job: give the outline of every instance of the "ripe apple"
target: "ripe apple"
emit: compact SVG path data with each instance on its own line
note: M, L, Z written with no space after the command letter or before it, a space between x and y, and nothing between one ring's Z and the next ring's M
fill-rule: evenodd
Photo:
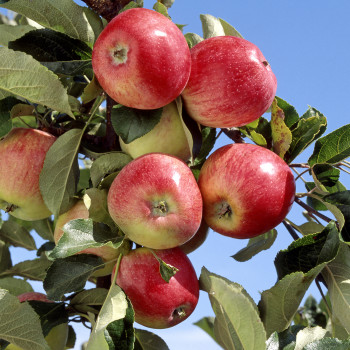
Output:
M186 242L195 234L200 225L202 217L202 198L196 181L190 169L183 161L176 157L162 153L150 153L135 159L126 165L115 178L109 190L107 201L109 212L112 218L130 240L147 247L157 249L173 248Z
M63 234L63 226L70 221L76 219L89 219L89 212L84 203L83 200L78 200L74 206L64 213L59 216L56 222L54 233L54 240L56 245ZM105 263L105 267L94 272L93 276L97 277L104 276L110 274L112 270L116 260L121 252L119 250L109 246L101 246L103 247L89 248L85 249L76 254L92 254L101 257Z
M54 327L53 327L45 338L45 339L49 346L51 350L61 350L65 349L66 344L68 336L68 323L62 323ZM46 302L50 303L54 301L49 300L45 294L36 292L29 292L21 294L17 297L21 303L27 301L33 301L31 300ZM18 345L10 344L5 348L8 350L23 350L22 348L17 346Z
M191 155L190 149L182 123L175 101L163 107L163 111L159 123L149 132L143 136L127 144L123 142L119 137L121 149L133 158L136 158L147 153L160 152L170 154L178 157L185 161L189 159Z
M160 275L159 267L159 263L150 250L146 248L137 248L122 258L118 272L116 282L124 291L132 303L135 313L135 321L144 326L154 328L166 328L171 327L185 320L193 311L197 304L199 296L199 283L194 269L190 260L182 250L177 248L162 250L156 250L155 254L166 263L175 267L179 270L174 276L170 278L169 283L165 282ZM112 275L112 279L115 272L115 270Z
M209 232L209 228L205 221L203 219L202 222L198 230L194 236L188 241L179 247L185 254L189 254L196 250L204 243L207 238Z
M109 96L119 103L129 107L141 109L155 109L166 105L180 95L188 80L191 67L190 51L184 36L178 27L170 20L163 15L152 10L141 8L135 8L124 11L111 20L100 34L94 45L92 56L92 64L94 72L101 86Z
M46 132L34 129L26 128L13 128L0 142L0 208L6 211L10 214L20 219L29 221L43 219L49 217L51 213L43 201L39 186L39 179L40 173L43 167L45 157L47 152L56 139L56 137Z
M206 39L194 46L191 50L192 67L188 83L182 94L186 110L192 118L202 125L219 128L237 127L245 125L255 120L265 113L272 103L276 92L277 82L269 64L257 46L244 39L231 36L221 36Z
M287 164L276 154L269 150L262 147L250 144L237 144L222 146L211 154L205 162L200 172L198 182L203 198L204 211L203 216L208 225L215 231L224 235L236 238L252 238L268 231L281 223L291 208L295 195L295 184L293 175Z

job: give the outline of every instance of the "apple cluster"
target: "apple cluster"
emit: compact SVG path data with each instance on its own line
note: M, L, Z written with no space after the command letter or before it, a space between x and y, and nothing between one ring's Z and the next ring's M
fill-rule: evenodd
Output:
M205 39L190 49L182 32L171 20L152 10L138 8L124 11L108 23L94 45L92 60L94 73L104 91L119 104L138 109L154 109L163 107L161 120L151 132L128 144L120 141L121 149L135 158L121 170L109 188L107 201L109 214L128 239L138 246L123 257L117 271L116 282L125 292L133 305L136 321L148 327L159 328L171 327L186 319L196 307L199 295L198 279L187 254L196 249L206 238L209 229L233 238L251 238L269 231L281 222L290 210L295 194L294 177L288 166L278 155L263 147L243 143L223 146L210 155L204 163L197 180L186 162L191 154L175 99L181 96L187 113L200 125L216 128L239 127L258 119L270 106L275 96L277 82L270 66L258 48L248 41L238 37L226 36ZM7 165L0 168L0 206L15 217L25 220L39 220L51 215L40 194L39 177L48 150L57 138L36 129L16 128L0 141L0 163ZM105 268L97 271L97 276L115 274L115 261L121 252L108 246L85 249L81 252L100 256L106 263ZM56 244L63 234L62 227L73 219L90 217L83 200L79 200L70 210L57 218L54 235ZM179 270L167 282L161 278L158 258ZM30 169L26 160L31 159ZM7 174L17 174L10 178Z

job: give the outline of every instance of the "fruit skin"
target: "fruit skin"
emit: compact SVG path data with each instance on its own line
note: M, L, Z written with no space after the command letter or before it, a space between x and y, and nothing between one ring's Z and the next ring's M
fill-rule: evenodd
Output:
M196 181L189 167L177 157L160 153L150 153L137 158L126 165L115 178L109 190L107 201L109 212L112 218L130 240L147 247L157 249L173 248L186 242L195 234L200 225L202 217L202 198Z
M45 338L51 350L61 350L65 349L66 344L68 336L68 323L62 323L54 327L53 327ZM37 301L48 302L50 303L54 301L49 300L45 294L36 292L29 292L21 294L17 297L20 302L30 301L34 300ZM23 350L22 348L17 346L18 345L10 344L5 349L12 350Z
M30 221L43 219L49 217L51 213L44 203L39 186L39 177L43 166L46 153L55 141L56 137L46 132L34 129L26 128L13 128L0 142L0 208L10 212L8 213L20 219Z
M265 113L272 103L277 89L277 80L265 58L257 46L244 39L231 36L220 36L206 39L194 46L191 50L192 65L190 78L186 87L182 94L187 111L192 118L203 125L218 128L236 127L245 125L255 120Z
M141 109L155 109L166 105L180 95L188 80L191 67L190 52L184 35L174 23L163 15L152 10L141 8L136 8L124 11L111 20L101 33L94 45L92 56L92 64L94 72L100 84L109 96L119 103L129 107Z
M118 272L116 282L124 291L132 303L135 313L135 321L144 326L154 328L169 328L185 320L193 311L197 304L199 296L199 283L194 269L191 262L186 255L178 248L163 250L154 250L155 254L165 262L179 269L174 276L170 278L169 283L165 282L162 278L159 271L159 263L148 248L137 248L122 258ZM113 281L114 271L111 277Z
M79 200L66 212L60 215L57 219L54 232L54 240L56 245L63 234L63 226L70 221L76 219L89 219L89 212L84 203L83 200ZM116 260L120 254L119 250L109 246L101 246L103 247L88 248L76 254L92 254L101 257L106 264L104 268L96 270L92 275L96 277L104 276L110 274L114 266Z
M251 238L267 232L282 222L292 206L295 195L295 184L293 174L287 164L276 154L269 150L262 147L250 144L240 144L225 145L212 153L205 162L200 172L198 182L203 198L204 211L203 216L208 225L215 231L229 237L240 238Z
M159 122L150 132L126 145L119 137L121 149L133 158L136 158L147 153L160 152L176 156L185 161L189 159L191 155L190 149L179 113L175 102L171 102L171 103L163 107L163 111Z
M209 233L209 228L205 221L203 219L202 222L198 230L194 236L188 241L179 247L185 254L189 254L198 249L205 241L206 240Z

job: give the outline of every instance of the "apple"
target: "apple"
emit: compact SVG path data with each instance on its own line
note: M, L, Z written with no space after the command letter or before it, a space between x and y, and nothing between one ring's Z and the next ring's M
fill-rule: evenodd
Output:
M160 13L144 8L134 8L122 12L111 20L100 34L94 45L92 55L92 64L94 72L101 86L110 97L119 103L126 106L139 109L156 109L166 105L180 95L188 80L191 67L190 52L185 37L177 26L170 20Z
M76 254L92 254L101 257L105 263L105 267L101 269L96 270L92 275L96 277L104 276L110 274L112 270L116 260L121 252L119 250L109 246L102 246L100 247L93 247L85 249ZM70 221L76 219L89 219L89 212L84 203L83 200L79 200L66 212L62 214L58 217L55 225L54 236L54 240L56 245L63 234L63 226Z
M188 241L179 247L185 254L189 254L196 250L204 243L207 238L209 232L209 228L205 221L203 219L202 222L198 230L194 236Z
M221 147L211 154L204 163L199 175L198 184L202 194L204 210L203 217L211 229L226 236L237 238L251 238L267 232L282 222L292 206L295 195L295 184L293 174L288 165L275 153L265 148L250 144L238 143Z
M158 124L149 132L143 136L127 144L123 142L119 137L121 149L126 153L129 154L133 159L148 153L159 152L170 154L178 157L185 161L189 159L191 155L190 149L181 119L175 102L174 101L163 107L161 118Z
M45 339L49 346L51 350L64 350L67 341L68 335L68 323L62 323L54 327L53 327L45 338ZM51 303L54 301L49 300L45 294L36 292L29 292L18 295L17 297L21 303L27 301L33 301L31 300L46 302ZM23 350L22 348L17 346L18 345L10 344L5 348L8 350Z
M185 107L189 115L200 124L216 128L225 128L242 126L252 122L266 112L271 105L275 96L277 85L276 78L267 61L257 46L244 39L231 36L220 36L206 39L191 48L192 69L188 83L182 94Z
M25 128L13 128L0 142L0 208L17 218L28 221L43 219L49 217L51 213L45 204L42 197L39 186L39 178L44 162L47 151L55 141L56 137L46 132L35 129Z
M150 153L137 158L126 165L115 178L109 190L107 200L109 212L112 218L129 239L140 245L156 249L162 249L173 248L186 242L196 233L200 225L202 217L202 198L196 180L188 166L183 161L176 157L162 153Z
M135 314L135 321L144 326L154 328L169 328L185 320L194 310L197 304L199 296L199 285L197 277L191 261L181 249L177 248L162 250L154 250L155 254L166 263L175 267L179 270L175 275L171 277L168 283L162 279L159 269L159 263L150 250L146 248L137 248L126 255L122 257L119 269L117 275L116 282L124 291L130 300L133 306ZM112 275L112 281L115 272L115 270Z

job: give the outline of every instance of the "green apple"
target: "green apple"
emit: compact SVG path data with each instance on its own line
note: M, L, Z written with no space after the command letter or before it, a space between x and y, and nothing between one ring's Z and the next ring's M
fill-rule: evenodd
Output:
M51 213L45 204L42 197L39 186L39 178L44 162L47 151L55 141L56 137L46 132L35 129L25 128L13 128L0 142L0 208L12 215L20 219L30 221L43 219L49 217Z
M109 246L101 246L103 247L89 248L85 249L76 254L92 254L101 257L105 263L105 267L94 272L93 275L94 277L98 277L107 275L111 273L114 265L120 253L119 249L114 248ZM54 232L54 240L56 245L63 234L63 226L70 221L76 219L89 219L89 212L84 203L83 200L78 200L75 205L66 212L60 215L57 219Z
M147 153L160 152L176 156L185 161L189 159L191 154L190 149L184 129L182 121L175 102L174 101L163 107L161 118L158 124L149 132L143 136L127 144L123 142L119 137L121 149L133 158L136 158Z

